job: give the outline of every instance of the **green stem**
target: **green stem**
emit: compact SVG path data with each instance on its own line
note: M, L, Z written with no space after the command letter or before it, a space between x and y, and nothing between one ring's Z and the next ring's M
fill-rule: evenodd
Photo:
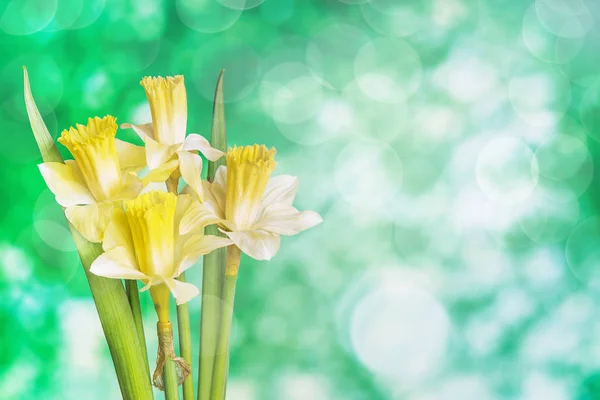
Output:
M210 396L216 347L220 322L221 306L221 291L223 279L222 269L221 265L225 262L225 249L218 249L204 256L204 261L202 287L201 320L201 327L200 348L198 398L200 400L212 400ZM215 234L219 233L216 227L212 226L206 228L205 234Z
M180 352L181 356L189 365L192 369L192 351L191 344L190 321L187 303L177 306L177 316L179 340ZM191 371L190 373L183 383L183 400L194 400L194 389L193 374ZM179 281L186 283L185 272L178 277Z
M173 353L173 332L171 324L169 322L165 323L160 322L157 324L159 340L159 346L161 346L162 354L166 356L166 360L163 369L163 375L162 377L164 386L165 400L179 400L178 381L177 371L175 362L172 360L170 355Z
M125 280L126 293L132 312L137 334L142 347L142 350L145 356L145 360L144 367L147 375L150 376L150 372L147 354L147 350L144 331L142 314L141 311L137 280Z
M234 299L237 274L235 275L226 275L223 287L223 301L222 314L218 341L215 358L210 400L223 400L225 397L225 393L227 377L227 370L229 358L229 342L232 320Z
M84 239L74 227L69 225L76 246L86 275L113 362L123 399L140 400L153 399L153 393L151 387L149 374L145 374L139 366L148 362L147 356L142 350L142 345L136 333L133 317L123 285L119 280L100 277L93 274L89 271L92 262L102 254L102 248L100 244L91 243ZM24 82L24 95L27 112L35 139L41 154L45 162L64 162L41 116L33 98L26 69L23 66Z
M218 249L203 257L203 265L200 345L198 391L198 400L212 400L210 396L218 331L220 325L221 297L225 265L225 249ZM210 139L211 146L224 152L226 151L226 133L223 90L223 81L224 71L221 71L217 81L214 100L212 125ZM218 167L225 164L225 156L216 161L208 163L207 181L213 182ZM212 235L222 235L215 225L205 228L205 234Z

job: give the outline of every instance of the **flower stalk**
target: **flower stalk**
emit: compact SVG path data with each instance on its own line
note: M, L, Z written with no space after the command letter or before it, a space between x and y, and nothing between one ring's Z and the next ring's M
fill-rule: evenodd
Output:
M198 390L198 400L211 400L211 387L213 376L213 369L215 358L222 303L221 296L224 278L225 260L225 248L220 248L204 256L203 263L202 298L199 367ZM210 144L213 148L226 152L226 133L223 92L223 85L224 71L220 72L216 86L213 109L213 119L210 140ZM217 168L226 161L222 158L216 161L208 163L207 181L214 180ZM205 234L223 236L214 224L205 228Z
M192 351L191 344L190 321L188 307L187 303L177 306L177 317L179 340L180 353L182 358L186 361L190 368L190 373L184 381L182 386L183 392L183 400L194 400L194 386L192 368ZM177 279L181 282L186 282L185 273L184 271Z
M122 282L116 280L99 277L90 272L90 267L93 261L103 252L100 245L88 242L73 226L69 225L85 272L114 365L122 396L124 400L153 399L149 375L145 373L145 368L140 368L141 365L147 365L147 358L137 335L133 317ZM27 71L23 66L24 80L24 94L27 112L34 136L44 161L60 163L64 162L53 141L34 101L30 87Z
M211 388L211 400L221 400L225 399L226 384L227 380L229 359L229 344L232 321L235 292L235 288L237 279L241 253L239 247L232 245L227 248L226 263L226 271L223 286L223 290L222 294L223 298L221 319L215 357L213 377Z
M143 324L143 320L140 303L137 281L131 280L125 280L125 285L126 293L131 310L139 340L143 349L143 352L147 359L147 349L146 344ZM149 376L150 372L147 360L144 366L146 370L146 374Z

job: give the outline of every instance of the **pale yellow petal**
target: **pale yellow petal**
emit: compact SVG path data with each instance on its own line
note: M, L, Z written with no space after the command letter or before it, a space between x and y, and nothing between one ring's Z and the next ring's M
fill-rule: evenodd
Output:
M280 236L278 235L263 231L246 231L230 232L221 230L221 232L228 236L241 251L253 258L257 260L269 260L278 252L280 245Z
M202 136L198 134L192 133L187 136L184 143L183 149L188 151L193 150L197 150L206 157L209 161L215 161L222 157L225 154L221 151L212 147L207 139Z
M155 169L168 162L176 152L181 146L180 144L168 145L160 143L149 137L146 137L145 141L146 159L147 166L151 169Z
M184 244L181 255L182 258L178 270L178 275L180 274L195 264L200 256L207 254L217 249L231 245L233 243L231 239L213 235L208 235L198 234L190 237Z
M152 123L140 124L136 125L128 123L124 123L119 126L123 129L129 129L129 128L133 129L136 134L144 141L146 137L150 137L150 138L154 139L154 135Z
M135 264L135 255L131 232L126 215L123 209L119 208L115 208L113 215L106 229L102 243L104 251L107 251L117 247L123 247L127 252L129 260L129 264Z
M65 214L70 223L76 228L79 233L89 241L94 242L102 242L105 231L109 223L112 218L115 207L110 203L95 203L95 204L66 207Z
M173 160L161 165L157 168L150 171L147 175L142 178L142 182L144 186L145 186L152 182L163 182L167 180L172 173L176 170L179 165L179 160Z
M136 197L140 194L144 187L142 180L137 177L138 176L131 172L127 172L123 174L122 181L122 187L119 193L115 196L114 200L127 200L132 199Z
M279 203L283 203L288 205L292 205L298 188L298 180L296 177L288 175L280 175L270 178L270 179L266 187L262 200L262 206L266 207L272 204Z
M212 210L204 204L195 201L188 207L183 216L179 225L179 234L186 234L190 232L203 230L206 226L220 222L222 220L217 216L216 216Z
M122 247L117 247L104 253L93 262L90 268L90 272L96 275L109 278L122 279L134 279L147 280L150 278L138 270L137 270L135 265L131 265L126 250Z
M146 166L146 161L145 150L143 146L139 146L117 139L115 139L116 148L119 164L122 170L137 172Z
M165 283L170 290L173 296L176 300L177 305L185 304L195 297L200 293L198 288L194 285L190 283L182 282L172 278L166 278Z
M294 235L300 232L316 225L322 222L321 216L317 213L313 211L307 211L301 212L292 206L281 203L275 203L265 209L263 213L253 228L258 229L277 234L284 235Z
M82 177L78 172L74 161L70 160L64 164L56 162L43 163L38 166L43 177L48 187L54 194L58 203L64 207L85 204L94 204L95 200L89 191Z
M180 162L180 171L183 179L195 192L200 200L202 202L204 198L201 175L202 171L202 160L199 155L186 151L179 151L178 154Z
M217 170L215 174L215 178L211 185L211 191L220 209L223 210L225 209L226 192L227 172L227 166L220 166Z

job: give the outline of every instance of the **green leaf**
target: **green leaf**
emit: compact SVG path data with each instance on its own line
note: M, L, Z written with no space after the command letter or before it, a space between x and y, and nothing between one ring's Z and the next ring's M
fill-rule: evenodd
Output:
M214 361L220 324L220 316L222 312L222 288L224 279L226 248L220 248L204 256L203 263L202 298L199 371L198 388L198 400L210 400ZM215 92L213 111L213 119L210 140L211 146L224 152L227 150L225 118L223 96L223 84L224 70L219 75ZM212 182L218 167L225 164L225 156L215 162L209 162L207 179ZM222 235L214 224L205 228L205 235Z
M102 252L102 247L98 244L91 243L84 239L74 227L69 224L91 291L114 365L123 398L127 400L154 399L148 372L148 360L137 334L131 309L123 286L120 280L104 278L90 273L89 269L92 263ZM42 156L45 162L64 162L41 116L33 98L30 87L27 71L23 66L24 76L24 96L31 127Z

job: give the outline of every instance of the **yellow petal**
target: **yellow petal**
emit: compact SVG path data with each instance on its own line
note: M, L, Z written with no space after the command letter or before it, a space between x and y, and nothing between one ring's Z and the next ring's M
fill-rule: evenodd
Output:
M173 296L176 300L177 305L185 304L195 297L200 293L198 288L194 285L190 283L181 282L175 279L171 278L166 278L165 283L171 292Z
M253 227L253 229L258 229L277 234L284 235L294 235L300 232L316 225L322 222L321 216L317 213L313 211L307 211L301 212L292 206L281 203L275 203L265 209L261 217Z
M261 231L249 231L229 232L221 230L221 232L228 236L241 251L253 258L257 260L269 260L278 252L280 245L280 236L272 233Z
M180 162L180 168L182 179L194 190L201 202L204 199L201 176L202 170L202 158L197 154L185 151L179 151L178 154Z
M56 201L64 207L83 204L92 204L96 202L89 191L82 177L78 171L74 161L70 160L64 164L56 162L43 163L38 166L43 177L48 187L56 197Z
M138 146L115 138L116 149L121 169L125 171L130 171L137 172L146 166L145 150L143 146Z
M70 223L89 241L94 242L102 242L104 233L112 217L114 210L113 204L107 203L95 203L95 204L66 207L65 214Z
M184 143L183 149L188 151L195 150L199 151L210 161L215 161L222 157L225 154L221 151L212 147L207 139L200 135L192 133L187 136Z
M151 112L155 138L158 142L166 144L180 144L184 142L186 132L187 116L187 99L183 76L179 75L172 77L144 77L140 83L143 86L146 93Z
M180 274L195 264L200 256L207 254L217 249L231 245L233 243L231 239L213 235L208 235L198 234L190 237L185 243L183 247L181 256L182 258L178 270L178 275Z
M150 278L135 268L137 267L131 264L126 250L122 247L117 247L104 253L93 262L89 271L96 275L109 278L122 279L133 279L148 280Z
M145 186L152 182L163 182L167 180L172 173L176 170L179 165L179 160L173 160L161 165L157 168L150 171L147 175L142 178L142 182L144 186Z

